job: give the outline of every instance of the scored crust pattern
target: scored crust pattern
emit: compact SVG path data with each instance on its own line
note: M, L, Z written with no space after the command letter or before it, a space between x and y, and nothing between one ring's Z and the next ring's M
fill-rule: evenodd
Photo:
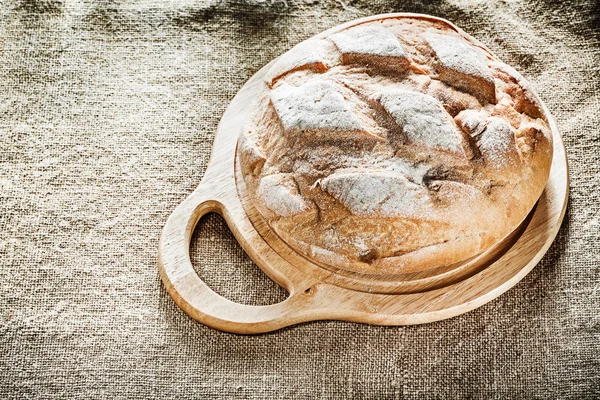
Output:
M526 216L540 196L548 177L552 158L551 132L541 105L523 78L464 32L442 21L417 17L393 17L359 24L323 37L308 39L281 56L268 72L265 89L250 112L238 143L242 172L253 205L276 233L299 253L320 264L359 273L388 274L416 271L453 264L482 253L513 231Z

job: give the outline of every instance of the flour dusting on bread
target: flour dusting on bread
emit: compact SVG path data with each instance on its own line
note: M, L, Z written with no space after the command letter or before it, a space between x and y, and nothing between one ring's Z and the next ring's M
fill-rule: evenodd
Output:
M257 191L258 196L262 199L266 208L281 217L289 217L308 210L309 206L303 197L299 195L298 189L296 184L291 176L287 174L276 174L263 177L260 181Z
M465 155L465 141L460 130L456 126L450 115L445 110L440 102L432 97L418 92L403 90L388 90L376 94L375 98L393 118L409 141L433 148L454 152L461 155Z
M357 117L351 110L347 102L334 84L324 81L312 81L298 87L291 86L284 83L271 92L271 99L282 124L286 130L311 131L320 130L349 131L358 130L362 128Z
M418 218L427 210L426 205L431 201L427 189L420 185L412 182L402 174L392 171L351 170L337 172L324 179L321 183L322 188L347 207L352 214L364 217L385 217Z
M430 30L424 33L423 36L438 58L439 63L437 66L440 79L449 84L468 91L472 91L483 98L487 101L493 103L495 102L495 93L494 78L489 66L489 62L485 53L482 49L469 43L457 35L436 33Z
M397 37L390 31L382 27L373 26L362 29L356 29L346 30L331 36L331 39L342 54L360 54L380 56L389 56L403 58L407 57L399 42Z

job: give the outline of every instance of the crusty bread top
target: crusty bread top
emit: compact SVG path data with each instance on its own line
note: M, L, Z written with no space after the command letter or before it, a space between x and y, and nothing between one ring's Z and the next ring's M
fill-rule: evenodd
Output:
M490 53L484 46L445 21L415 17L387 17L345 28L327 36L307 40L280 57L268 72L266 88L250 113L238 144L242 171L253 204L279 236L300 253L319 264L361 273L390 274L421 270L459 262L481 253L513 231L533 207L547 182L552 158L551 132L542 106L521 76Z

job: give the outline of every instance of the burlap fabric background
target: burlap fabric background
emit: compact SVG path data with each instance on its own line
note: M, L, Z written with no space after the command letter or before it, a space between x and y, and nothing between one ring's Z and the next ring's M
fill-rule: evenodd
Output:
M412 2L371 0L192 1L140 0L134 1L26 0L0 3L0 399L29 398L122 399L217 397L244 398L591 398L600 397L600 12L598 3L549 1L457 1ZM197 185L208 161L216 126L231 97L257 69L296 43L338 23L366 15L395 11L426 12L449 19L477 37L528 78L555 116L566 143L571 165L572 190L569 211L556 243L531 274L507 294L477 310L453 319L423 326L381 327L341 322L314 322L251 338L214 331L191 320L176 307L160 283L156 264L159 235L168 215ZM285 292L269 281L241 250L220 218L213 215L202 220L192 248L199 273L215 290L236 301L264 305L285 298Z

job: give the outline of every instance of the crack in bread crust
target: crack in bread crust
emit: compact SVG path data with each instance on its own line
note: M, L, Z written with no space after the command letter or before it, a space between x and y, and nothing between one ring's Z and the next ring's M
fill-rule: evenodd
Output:
M321 38L307 40L283 55L267 75L267 87L249 114L238 148L243 174L254 206L281 238L303 255L320 263L351 271L388 274L439 267L466 260L490 248L518 226L538 199L547 181L552 157L551 134L548 123L528 84L522 77L470 37L441 22L419 17L396 17L362 23Z

